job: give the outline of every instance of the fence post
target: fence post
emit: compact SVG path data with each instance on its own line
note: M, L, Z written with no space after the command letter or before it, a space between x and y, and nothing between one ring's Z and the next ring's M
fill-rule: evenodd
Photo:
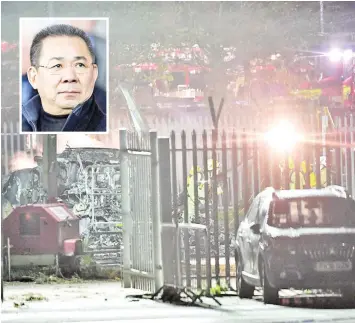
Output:
M151 183L151 210L152 216L153 238L154 271L155 281L155 286L156 290L162 287L164 283L163 261L162 254L162 227L161 210L159 196L159 167L158 154L157 131L150 131L151 159L151 172L152 176Z
M4 244L5 237L4 239L3 221L4 217L3 216L3 206L1 206L1 220L0 218L1 225L1 229L0 227L1 233L1 238L0 236L1 242L1 251L0 255L1 259L1 302L5 301L4 300L4 275L5 267L4 269L5 257L5 242Z
M159 180L160 202L161 211L162 223L172 223L172 198L171 187L170 154L170 141L169 137L158 137L158 148L159 170ZM173 264L176 259L176 255L171 251L175 250L173 244L172 233L166 230L162 234L163 244L162 253L163 251L164 273L164 281L170 284L174 284L174 268ZM180 243L177 240L176 243ZM174 255L173 257L170 255Z
M243 202L244 212L243 216L245 217L250 205L250 195L249 182L248 151L248 147L247 136L245 130L246 129L243 129L242 140L242 147L243 173L242 177L243 181Z
M121 209L122 213L123 233L123 274L124 288L131 288L131 277L130 273L131 263L130 237L131 231L131 216L130 193L129 162L127 152L128 148L127 143L127 129L119 129L120 151L120 168L121 190Z
M11 281L11 248L10 239L8 236L7 241L7 261L8 269L7 267L8 271L8 281Z
M56 170L57 164L57 136L50 134L45 134L43 140L43 172L42 176L43 184L44 188L47 193L47 202L57 197L57 168Z
M354 194L353 190L353 186L352 181L353 183L352 164L352 153L351 126L351 119L350 115L349 117L345 118L346 125L345 126L345 132L346 162L346 178L347 188L351 196Z
M4 137L3 145L4 159L4 175L6 175L10 172L9 167L9 157L8 140L8 126L6 122L4 123L3 132L4 132L3 139Z
M355 132L355 126L354 122L355 120L355 116L352 116L350 119L350 145L352 148L355 144L355 136L354 138ZM351 152L351 168L352 168L350 177L351 176L353 179L355 178L355 150L354 148ZM355 180L354 180L352 182L352 196L354 196L355 194Z

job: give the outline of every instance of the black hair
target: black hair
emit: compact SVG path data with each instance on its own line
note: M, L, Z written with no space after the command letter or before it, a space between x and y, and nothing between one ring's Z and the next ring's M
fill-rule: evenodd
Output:
M87 46L93 61L95 64L95 56L92 44L90 39L86 33L82 30L76 27L70 25L64 24L58 24L56 25L52 25L43 29L36 34L32 42L30 50L30 60L32 66L38 66L41 52L42 48L42 41L48 37L55 37L62 36L77 37L81 38L86 44Z

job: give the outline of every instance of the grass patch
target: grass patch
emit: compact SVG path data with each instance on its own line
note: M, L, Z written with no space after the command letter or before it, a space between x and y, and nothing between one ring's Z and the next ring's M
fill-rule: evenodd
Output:
M69 278L59 277L55 275L50 275L48 276L42 273L39 273L39 276L35 279L35 283L38 284L77 284L82 283L85 281L81 278L76 274Z
M226 270L226 265L224 264L220 264L219 267L219 275L221 276L225 276L227 275ZM230 276L234 277L235 275L236 277L236 266L233 262L233 264L230 264ZM201 274L202 276L206 276L207 274L207 268L206 264L201 264ZM196 264L191 264L190 266L190 270L192 273L196 273ZM215 265L211 265L211 272L212 276L216 275ZM185 264L182 264L181 268L183 272L186 272L186 268Z
M28 302L39 301L47 301L48 299L42 295L40 294L29 293L24 295L23 296L23 300Z
M67 272L65 268L57 273L55 266L35 266L31 265L24 267L13 267L11 274L11 281L28 282L33 282L37 284L78 284L94 280L109 280L120 281L121 277L121 269L117 267L111 267L109 268L101 267L94 261L90 255L85 255L80 258L80 269L73 274L72 272Z
M12 305L16 308L21 308L25 306L25 302L35 302L48 301L48 299L42 295L41 294L31 293L27 293L20 296L11 296L7 299L14 301Z

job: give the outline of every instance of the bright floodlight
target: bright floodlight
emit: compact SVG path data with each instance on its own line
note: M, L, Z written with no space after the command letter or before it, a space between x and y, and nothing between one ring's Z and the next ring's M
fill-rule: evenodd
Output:
M265 134L265 138L268 143L271 147L279 152L287 152L292 150L299 141L301 141L302 137L296 130L294 126L290 123L285 121L286 122L281 122L275 127Z
M332 49L328 54L328 56L330 60L330 61L334 62L338 62L342 59L343 55L343 53L338 49Z
M343 54L343 57L345 61L346 61L350 60L353 56L353 51L350 49L346 50L345 50Z

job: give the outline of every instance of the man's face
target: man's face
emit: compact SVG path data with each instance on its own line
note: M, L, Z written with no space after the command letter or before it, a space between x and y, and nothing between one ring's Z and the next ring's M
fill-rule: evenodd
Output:
M49 37L43 40L42 44L42 48L37 68L30 67L28 71L28 77L32 87L38 90L45 111L52 114L61 115L69 114L73 108L87 100L92 95L95 83L98 76L98 70L97 66L93 64L92 58L86 44L80 37L55 36L57 37Z

